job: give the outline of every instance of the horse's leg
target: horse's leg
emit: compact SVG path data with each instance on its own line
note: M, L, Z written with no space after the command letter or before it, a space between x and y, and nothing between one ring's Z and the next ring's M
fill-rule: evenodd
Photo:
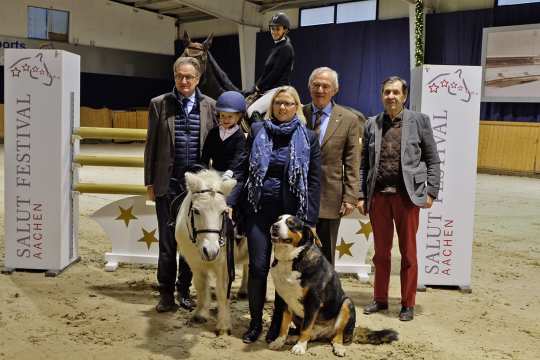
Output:
M247 298L247 294L248 276L249 265L246 263L247 264L243 264L242 271L242 275L241 284L237 294L238 299L245 299Z
M231 330L230 307L229 300L227 297L227 290L229 277L225 268L223 271L219 271L216 275L216 287L215 287L217 299L218 308L218 312L216 330L216 335L220 336L226 334L231 334Z
M196 309L192 318L195 322L206 322L209 316L209 305L208 278L208 274L201 269L197 269L193 271L193 280L197 293L197 305Z

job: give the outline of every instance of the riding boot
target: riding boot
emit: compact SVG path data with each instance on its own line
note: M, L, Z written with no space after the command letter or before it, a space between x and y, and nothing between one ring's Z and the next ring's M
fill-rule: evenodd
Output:
M282 323L283 313L285 309L285 303L283 299L279 296L277 292L275 294L274 308L270 326L265 338L266 342L269 343L273 342L279 335L280 328Z
M266 278L255 278L250 274L248 282L248 290L249 306L251 321L248 329L243 336L243 342L248 344L257 341L261 334L262 330L262 317L266 293Z

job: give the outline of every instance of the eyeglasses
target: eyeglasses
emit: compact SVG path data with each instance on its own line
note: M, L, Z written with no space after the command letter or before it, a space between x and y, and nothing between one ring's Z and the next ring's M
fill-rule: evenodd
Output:
M188 82L190 82L197 78L197 76L191 75L190 74L188 75L175 74L174 77L175 80L180 81L184 80Z
M273 104L273 106L278 107L285 106L287 108L292 108L290 107L296 106L296 104L295 102L279 101L274 101Z
M332 86L328 84L321 83L315 82L314 82L310 84L310 86L311 88L316 89L321 88L324 92L331 90Z

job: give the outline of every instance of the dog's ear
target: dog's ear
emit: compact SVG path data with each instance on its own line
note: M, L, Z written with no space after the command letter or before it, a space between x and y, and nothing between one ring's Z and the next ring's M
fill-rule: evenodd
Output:
M309 224L304 224L303 233L303 237L307 240L311 241L317 245L318 247L322 248L322 244L320 239L317 234L315 228L308 225Z

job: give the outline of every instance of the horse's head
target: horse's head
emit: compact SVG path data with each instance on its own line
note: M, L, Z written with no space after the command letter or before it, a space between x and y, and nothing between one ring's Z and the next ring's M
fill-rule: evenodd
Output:
M204 261L214 261L220 253L221 248L225 245L226 237L224 225L227 215L226 196L230 193L236 184L236 180L232 179L223 180L217 171L210 170L204 170L197 173L186 173L186 184L189 192L186 199L191 199L190 207L187 216L187 226L191 240L199 250L201 256Z
M199 61L201 70L201 75L205 73L208 56L208 51L211 46L213 37L213 33L211 33L203 43L192 42L187 32L188 31L184 31L183 41L185 48L181 56L184 56L196 58Z

